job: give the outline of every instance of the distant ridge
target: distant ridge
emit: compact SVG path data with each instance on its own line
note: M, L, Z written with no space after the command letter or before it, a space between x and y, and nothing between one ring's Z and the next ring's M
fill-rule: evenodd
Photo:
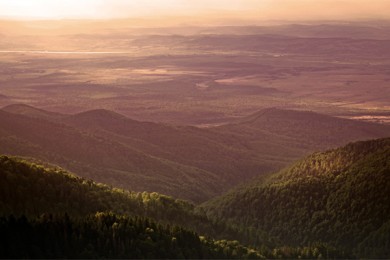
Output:
M64 117L67 115L61 113L51 112L41 109L29 105L23 104L12 104L2 108L1 110L11 113L15 114L24 115L30 117L36 118L53 119L59 119Z
M248 116L244 117L240 120L242 123L250 121L255 121L260 120L263 118L278 118L283 117L283 119L286 117L293 117L296 119L306 120L309 119L316 119L320 116L323 118L332 118L332 116L321 114L311 111L299 110L295 110L283 109L275 107L270 107L272 108L267 108L254 113Z
M337 121L344 122L362 122L362 121L353 120L349 119L336 117L319 113L318 112L303 110L299 110L283 109L275 107L267 108L254 113L248 116L242 118L236 123L252 123L264 121L277 120L284 120L288 119L298 121L307 121L324 122L325 120L329 122L331 121L333 122ZM366 123L371 124L368 122L363 122L362 125L366 125Z
M93 109L95 110L90 110L72 115L71 117L75 118L90 119L107 119L111 118L118 119L124 119L128 118L126 117L125 116L110 110L102 109Z
M84 128L64 123L66 120L46 120L15 114L0 110L0 151L5 154L27 156L57 164L82 176L119 187L131 189L137 191L157 191L161 193L173 195L190 200L201 201L210 197L223 190L224 181L218 179L215 174L193 166L156 156L141 150L133 145L114 138L111 134L95 133ZM140 147L144 147L143 142Z
M85 127L91 129L98 127L102 127L105 126L109 127L113 125L124 124L131 122L137 122L130 119L125 116L110 110L102 109L93 109L95 110L90 110L75 114L64 118L63 122L67 124L71 124L72 125Z
M245 132L252 135L259 134L258 138L262 140L262 136L270 135L268 139L272 137L281 139L285 138L299 140L302 145L312 147L316 149L320 149L336 147L353 141L366 140L390 136L390 125L385 125L355 120L335 117L310 111L291 110L287 110L276 108L267 108L243 118L232 124L218 127L225 130L235 132ZM275 140L277 144L281 140Z
M136 121L109 110L97 109L72 115L62 115L23 105L13 105L0 110L0 153L34 157L38 159L59 165L81 176L123 188L139 191L154 191L197 202L202 202L254 177L275 171L312 152L340 146L352 141L372 139L389 136L390 126L331 117L311 112L274 109L266 109L243 119L238 123L208 128L200 128L188 126L176 126L158 123Z

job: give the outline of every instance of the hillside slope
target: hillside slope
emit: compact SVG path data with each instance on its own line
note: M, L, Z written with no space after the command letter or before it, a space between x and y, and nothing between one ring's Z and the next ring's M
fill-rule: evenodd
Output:
M119 187L136 191L153 191L197 202L202 202L224 192L238 184L257 176L277 170L312 152L340 146L348 142L390 136L390 126L353 121L326 116L310 112L268 109L242 119L237 123L205 129L187 126L176 126L131 120L112 111L104 110L94 110L72 115L57 114L22 105L7 106L0 114L0 153L33 157L59 165L81 176Z
M264 230L279 240L281 244L294 245L304 245L308 243L319 242L328 243L360 257L389 257L389 249L390 237L388 231L390 217L390 138L370 141L353 143L341 148L322 153L316 153L273 175L237 189L204 204L202 208L211 218L243 224Z
M24 159L6 156L0 156L0 175L1 179L0 186L0 215L15 214L13 215L37 216L46 212L60 214L67 214L71 216L78 217L96 213L109 211L118 214L123 214L135 216L144 216L171 224L182 225L200 232L207 230L211 231L213 224L203 216L193 213L194 205L188 202L156 193L136 192L115 188L76 176L56 166L39 162L33 162L29 159ZM204 230L200 228L204 226Z
M378 138L390 137L390 126L378 124L339 118L308 111L304 111L284 110L276 108L268 108L243 118L236 123L218 127L216 129L245 137L251 139L250 146L256 148L268 141L267 147L280 147L277 149L292 157L297 150L301 150L303 155L304 151L318 151L341 146L354 141L368 140Z
M137 193L116 189L74 176L56 167L33 163L20 159L0 155L0 234L0 258L162 258L225 258L262 257L257 251L243 246L236 241L219 241L207 239L188 229L202 230L203 226L211 234L217 230L218 225L214 225L204 217L194 214L192 204L155 193Z
M0 212L0 216L6 216L10 214L17 216L24 215L30 217L36 217L44 213L67 214L74 217L81 217L98 212L112 212L119 215L140 216L146 217L165 224L178 225L205 235L218 239L239 240L246 243L250 241L259 241L272 247L274 245L268 236L262 232L253 232L249 234L245 227L230 226L222 222L216 222L209 219L202 213L195 212L195 205L189 202L153 192L154 193L129 191L111 187L94 181L76 176L56 166L31 159L24 159L16 157L0 156Z
M103 110L93 110L71 116L61 121L66 124L95 134L120 143L128 145L153 156L167 160L173 161L213 173L217 176L229 186L236 184L238 170L241 169L245 172L242 177L246 179L263 171L265 172L274 167L256 158L240 142L237 138L227 135L222 132L218 133L204 129L188 126L177 126L161 124L149 122L141 122L130 119L111 111Z
M38 218L28 219L24 216L17 218L11 216L7 218L0 218L0 227L1 233L0 242L0 258L13 258L44 259L49 258L82 259L99 258L122 259L155 259L159 258L176 259L190 258L194 259L251 258L265 258L255 250L242 246L236 241L216 241L202 237L195 233L177 226L162 225L146 218L121 216L110 213L98 213L86 217L75 219L66 215L56 216L45 214Z
M211 173L207 171L150 155L133 147L106 137L97 135L62 123L39 118L34 118L0 111L0 152L13 155L29 156L60 165L82 176L119 187L131 189L137 191L154 191L196 201L200 201L213 196L222 191L224 182Z
M229 225L221 221L213 222L202 213L195 212L193 204L155 193L138 193L116 189L75 176L55 166L39 163L33 163L28 160L0 155L0 234L0 258L62 258L66 257L79 258L91 257L130 258L160 258L164 256L171 258L264 258L279 258L318 257L326 252L329 256L338 257L346 256L332 247L328 247L320 244L307 247L289 247L275 248L274 244L264 232L257 232L251 228ZM237 240L247 243L258 242L261 248L251 249L241 245ZM193 230L208 237L200 237Z

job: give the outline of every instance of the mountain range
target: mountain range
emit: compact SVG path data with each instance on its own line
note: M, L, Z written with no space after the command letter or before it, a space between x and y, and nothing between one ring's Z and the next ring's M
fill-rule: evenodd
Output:
M222 126L202 128L136 121L109 110L95 110L69 115L50 112L24 105L11 105L0 110L0 153L35 158L58 165L80 176L118 187L138 191L153 191L196 202L205 201L257 176L278 170L308 153L336 147L354 141L385 137L390 133L390 126L338 118L305 111L282 110L274 108L264 110Z

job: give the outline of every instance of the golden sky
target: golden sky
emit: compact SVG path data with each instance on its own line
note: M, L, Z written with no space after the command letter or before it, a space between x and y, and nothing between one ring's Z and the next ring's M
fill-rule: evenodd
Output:
M163 16L180 17L190 16L214 19L218 18L222 19L279 20L338 20L361 19L390 19L390 0L0 0L0 18L23 19L71 19L128 18L159 17Z

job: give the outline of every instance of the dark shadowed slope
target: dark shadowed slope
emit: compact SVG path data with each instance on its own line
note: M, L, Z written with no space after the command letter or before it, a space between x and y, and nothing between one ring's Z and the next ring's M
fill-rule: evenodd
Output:
M4 111L15 114L23 115L34 118L51 119L51 120L60 119L64 117L66 117L66 115L59 113L52 112L37 108L28 105L22 104L12 104L14 105L9 105L1 109Z
M323 242L342 248L346 252L351 252L360 257L388 258L390 254L389 249L390 237L388 232L390 219L390 203L389 199L390 189L390 138L353 143L341 148L323 153L316 153L275 174L232 191L225 195L205 203L202 207L210 217L263 229L271 235L279 239L280 243L290 245L304 245L308 243Z
M194 204L156 193L141 192L141 193L115 188L76 176L56 166L40 162L34 162L30 159L5 156L0 156L0 174L2 181L0 185L0 215L14 214L16 216L24 215L34 217L44 213L67 214L74 217L79 217L100 212L112 212L118 214L149 217L161 222L184 226L205 234L220 237L229 236L228 232L224 235L224 225L217 225L211 222L204 216L194 213Z
M137 191L158 191L165 194L173 194L179 197L199 201L212 196L223 190L223 181L218 179L217 176L203 170L155 157L129 146L86 131L79 130L73 127L60 123L18 115L0 111L0 133L1 153L30 156L58 164L77 173L82 176L123 188L130 188Z
M168 258L244 258L248 257L275 258L316 258L325 254L330 257L346 257L334 248L321 245L312 245L308 247L287 247L275 248L265 233L256 231L252 228L233 226L220 221L211 221L202 213L196 213L193 204L155 193L137 193L114 188L75 176L55 166L20 158L0 156L0 221L0 258L36 258L83 257L142 258L160 258L164 256ZM242 246L238 241L255 241L262 246L255 250ZM169 243L176 241L186 248L189 244L193 249L182 252L183 256L177 255L179 248ZM198 235L185 228L207 236L192 240ZM199 240L203 243L203 250L198 250ZM206 254L208 248L213 248L212 254ZM168 233L160 232L163 226ZM169 241L165 241L166 235L170 237ZM210 238L225 239L216 241Z
M110 111L104 110L94 110L87 112L49 121L46 117L39 119L3 112L2 141L1 152L17 155L30 156L49 161L71 170L82 176L89 177L102 182L138 191L155 191L195 201L203 201L214 196L235 185L238 180L242 181L252 176L273 170L276 166L258 160L242 145L240 140L206 130L193 127L176 127L153 123L135 121ZM248 174L237 176L243 170ZM30 125L28 129L24 126Z
M2 231L0 239L0 258L9 259L131 259L223 259L264 258L255 250L246 248L235 241L215 241L201 237L196 233L177 226L165 226L146 218L120 216L110 213L96 213L98 214L76 219L70 218L66 215L60 216L44 215L38 218L28 219L24 217L17 218L13 217L0 218L0 230Z
M155 193L137 193L116 189L74 176L57 167L33 163L22 159L0 156L0 234L0 258L155 258L242 258L247 256L258 257L262 256L256 251L242 246L236 241L217 241L201 237L189 229L200 231L202 234L224 236L222 230L238 235L225 225L212 223L206 217L194 214L192 204Z
M237 181L237 172L242 169L246 172L242 178L247 179L254 175L274 169L274 165L264 163L253 156L242 143L242 140L238 139L234 136L226 135L222 132L216 132L205 129L187 126L175 126L160 124L149 122L141 122L129 119L113 112L104 110L94 110L68 117L63 122L74 127L103 136L108 139L113 140L128 145L153 156L177 162L204 170L215 174L230 185L234 185Z

